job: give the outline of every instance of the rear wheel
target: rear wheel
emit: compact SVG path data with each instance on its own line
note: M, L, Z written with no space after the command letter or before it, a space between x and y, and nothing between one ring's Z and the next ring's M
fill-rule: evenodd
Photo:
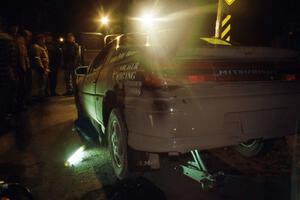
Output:
M264 141L261 139L252 139L245 142L239 144L233 147L235 150L245 157L253 157L258 155L263 149L264 145Z
M112 167L117 178L122 179L124 179L128 174L128 169L127 148L127 132L124 120L119 110L117 109L112 109L111 113L110 114L107 126L107 130L108 148L110 154L111 162Z

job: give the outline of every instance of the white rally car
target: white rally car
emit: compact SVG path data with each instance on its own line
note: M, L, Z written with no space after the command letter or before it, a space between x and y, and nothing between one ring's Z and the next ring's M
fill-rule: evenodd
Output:
M206 171L197 152L193 151L235 145L236 149L247 156L252 156L258 153L266 140L273 138L279 138L299 132L300 108L300 91L298 54L289 50L260 47L253 47L233 46L226 42L211 38L202 38L191 48L171 49L161 44L149 42L149 37L142 34L125 34L117 37L105 47L88 67L80 67L76 69L77 79L76 101L79 121L84 122L85 126L93 127L95 135L108 142L108 148L111 154L113 168L117 177L122 178L127 177L128 167L128 149L141 152L178 154L192 151L195 160L198 160L198 168Z

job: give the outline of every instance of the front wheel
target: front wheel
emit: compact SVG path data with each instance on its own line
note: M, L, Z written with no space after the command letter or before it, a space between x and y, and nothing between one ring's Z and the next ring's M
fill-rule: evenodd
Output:
M263 149L264 145L264 141L261 139L253 139L239 144L233 147L234 151L235 150L245 157L253 157L258 155Z
M128 170L127 149L127 133L126 126L120 111L117 109L113 109L110 113L107 128L108 148L110 155L112 167L117 178L120 179L124 179L128 174Z

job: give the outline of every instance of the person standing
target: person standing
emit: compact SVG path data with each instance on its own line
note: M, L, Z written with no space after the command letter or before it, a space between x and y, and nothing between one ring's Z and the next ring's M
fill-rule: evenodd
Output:
M20 106L22 109L26 109L26 99L28 91L26 85L26 75L27 71L29 68L28 54L25 39L23 36L19 35L18 35L15 37L15 41L19 51L19 65L18 69L19 79L18 93L19 93L18 97L18 101Z
M17 98L17 94L18 76L17 72L18 62L18 48L15 43L13 38L9 34L5 33L2 23L0 18L0 91L1 95L0 102L0 117L1 125L0 129L6 128L8 123L8 119L12 114L16 112Z
M26 95L25 100L27 104L31 104L31 98L32 80L32 72L30 58L30 52L31 46L32 34L31 32L27 30L23 30L21 33L21 35L24 39L25 40L26 50L27 52L25 56L26 67L27 67L25 74L25 79Z
M74 72L75 68L79 65L79 45L76 43L74 34L72 33L68 33L66 42L65 43L63 47L63 68L65 72L65 79L66 87L66 91L64 94L65 96L69 96L73 95L73 84Z
M62 59L62 54L61 50L57 44L53 41L53 38L51 34L49 33L45 33L46 39L46 44L48 52L49 58L49 64L50 70L49 77L49 81L50 95L53 96L58 96L58 94L56 92L57 81L58 71L58 67L62 66L61 65Z
M25 39L20 35L19 34L19 29L17 25L11 25L9 29L9 33L14 40L16 47L17 45L18 51L18 63L17 70L18 82L17 93L18 91L17 99L18 105L17 103L18 109L26 110L25 99L26 94L25 79L25 74L27 69L26 62L26 57L27 51L25 43Z
M37 35L36 43L32 46L32 50L31 54L32 58L31 59L31 63L33 75L33 83L35 86L35 94L34 94L37 98L38 101L43 101L43 100L45 96L45 90L47 82L47 77L50 71L49 68L49 59L47 49L45 43L45 37L42 33Z

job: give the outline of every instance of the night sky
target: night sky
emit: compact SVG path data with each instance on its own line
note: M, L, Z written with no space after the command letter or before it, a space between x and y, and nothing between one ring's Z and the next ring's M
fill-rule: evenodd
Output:
M120 18L129 8L134 0L120 0L116 1L110 0L49 0L10 0L4 5L2 0L0 11L0 16L5 19L9 24L18 24L21 29L24 28L37 32L48 31L61 34L71 31L74 32L97 31L99 26L95 21L101 10L108 11L116 18ZM231 13L233 13L233 35L235 41L251 44L259 44L268 43L270 39L285 34L299 26L299 8L296 4L297 0L237 0L232 7ZM202 33L206 35L213 35L216 11L204 16L207 21L207 29ZM197 0L203 4L216 4L217 0Z
M94 31L96 28L96 24L93 19L97 16L102 7L105 10L118 6L120 4L117 2L113 4L98 0L28 0L24 1L20 0L10 0L5 6L1 6L1 10L0 15L6 19L11 23L17 24L23 28L27 28L34 31L68 32L69 31Z

